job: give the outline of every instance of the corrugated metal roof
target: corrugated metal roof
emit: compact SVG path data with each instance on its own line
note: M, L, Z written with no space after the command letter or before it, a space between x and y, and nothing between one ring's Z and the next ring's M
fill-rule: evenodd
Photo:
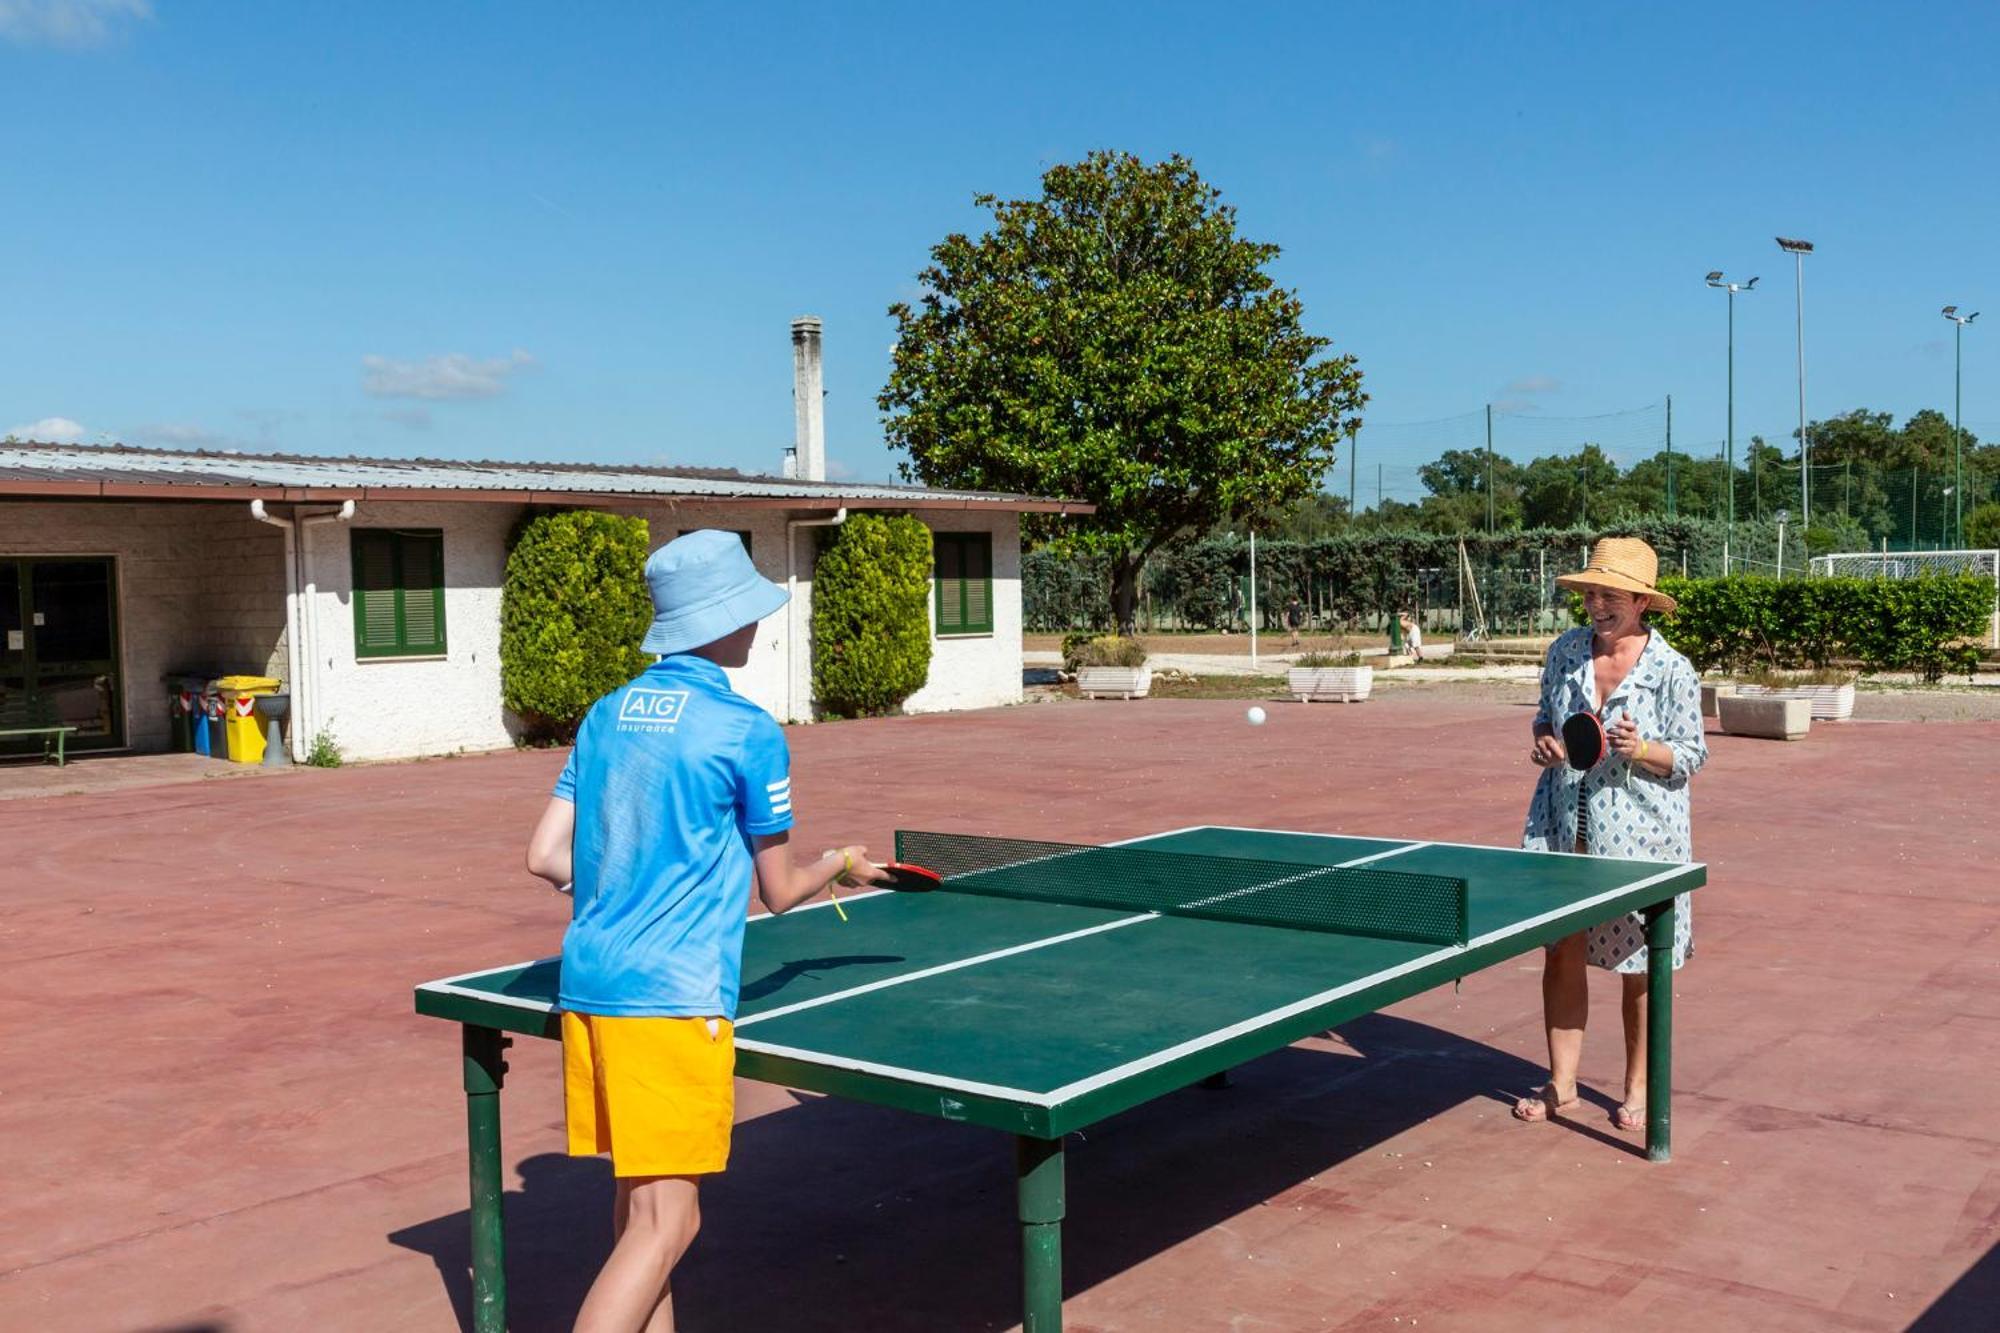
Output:
M717 469L562 463L323 457L40 443L0 443L0 492L30 493L147 492L171 498L173 489L312 492L312 498L369 497L389 499L397 491L461 492L466 500L574 495L688 498L884 502L907 506L938 504L962 507L1090 509L1089 505L1041 497L870 483L800 481Z

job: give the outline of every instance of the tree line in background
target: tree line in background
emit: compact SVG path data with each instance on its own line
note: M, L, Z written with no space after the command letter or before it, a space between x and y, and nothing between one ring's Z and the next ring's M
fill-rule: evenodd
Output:
M1351 514L1348 497L1324 492L1256 519L1260 532L1306 539L1346 531L1411 531L1447 534L1563 527L1601 527L1653 517L1727 518L1731 472L1724 459L1664 450L1623 469L1596 444L1584 444L1575 453L1546 455L1525 463L1476 449L1449 449L1416 470L1429 493L1416 502L1387 499ZM1885 540L1897 549L1930 549L1960 545L1953 427L1940 412L1924 408L1898 428L1889 414L1861 409L1811 424L1813 525L1804 540L1810 553L1875 548ZM1796 523L1801 507L1799 458L1753 435L1733 471L1737 520L1758 523L1785 511ZM1987 550L2000 544L2000 446L1982 444L1967 430L1964 445L1963 545Z

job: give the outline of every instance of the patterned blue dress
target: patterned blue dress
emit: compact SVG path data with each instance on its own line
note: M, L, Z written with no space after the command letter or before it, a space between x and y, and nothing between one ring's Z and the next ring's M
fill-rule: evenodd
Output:
M1592 661L1592 631L1584 626L1565 633L1551 645L1543 670L1537 722L1559 730L1564 719L1578 712L1597 711L1607 726L1622 716L1631 716L1642 738L1671 745L1675 757L1672 772L1663 778L1614 755L1582 774L1563 764L1542 770L1527 816L1521 846L1536 851L1586 850L1594 855L1672 862L1692 861L1689 781L1709 756L1701 719L1699 678L1690 663L1649 626L1647 643L1628 675L1600 710ZM1626 974L1646 972L1649 960L1641 914L1633 913L1588 932L1588 963ZM1690 894L1677 896L1673 967L1680 968L1692 953Z

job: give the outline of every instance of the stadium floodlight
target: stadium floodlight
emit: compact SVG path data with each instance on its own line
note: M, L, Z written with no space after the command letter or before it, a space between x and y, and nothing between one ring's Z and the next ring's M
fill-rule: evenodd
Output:
M1964 547L1963 518L1963 434L1961 425L1962 393L1962 335L1965 327L1977 319L1979 311L1963 316L1957 314L1958 307L1954 304L1943 307L1942 315L1955 324L1954 425L1954 486L1951 493L1954 497L1954 545Z
M1798 433L1801 463L1801 505L1800 528L1810 528L1810 448L1806 425L1805 402L1805 369L1803 335L1803 257L1814 252L1814 245L1810 241L1780 236L1775 239L1781 250L1794 255L1796 280L1796 325L1798 384Z
M1754 277L1743 283L1729 282L1719 269L1706 274L1706 286L1726 291L1728 308L1727 413L1725 480L1727 522L1724 553L1724 573L1728 572L1730 547L1733 541L1735 479L1733 441L1734 421L1733 390L1734 383L1733 304L1735 295L1753 290L1759 278Z

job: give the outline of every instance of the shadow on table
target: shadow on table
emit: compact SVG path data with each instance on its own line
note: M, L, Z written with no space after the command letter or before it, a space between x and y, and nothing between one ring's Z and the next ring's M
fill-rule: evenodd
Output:
M935 1331L1008 1328L1019 1319L1018 1256L1011 1146L1003 1133L839 1100L801 1095L797 1105L736 1126L730 1170L703 1190L703 1231L675 1277L677 1312L687 1327L783 1331L873 1328ZM1065 1233L1065 1290L1081 1292L1472 1098L1486 1098L1505 1108L1543 1076L1539 1066L1406 1018L1376 1014L1337 1029L1353 1052L1291 1047L1238 1068L1227 1089L1187 1088L1104 1122L1068 1140L1069 1215ZM520 1333L567 1329L610 1245L611 1177L608 1162L549 1153L519 1162L520 1189L506 1195L510 1327ZM391 1234L390 1241L434 1259L463 1329L472 1328L467 1214L461 1210ZM1565 1121L1571 1131L1642 1156L1635 1142Z

